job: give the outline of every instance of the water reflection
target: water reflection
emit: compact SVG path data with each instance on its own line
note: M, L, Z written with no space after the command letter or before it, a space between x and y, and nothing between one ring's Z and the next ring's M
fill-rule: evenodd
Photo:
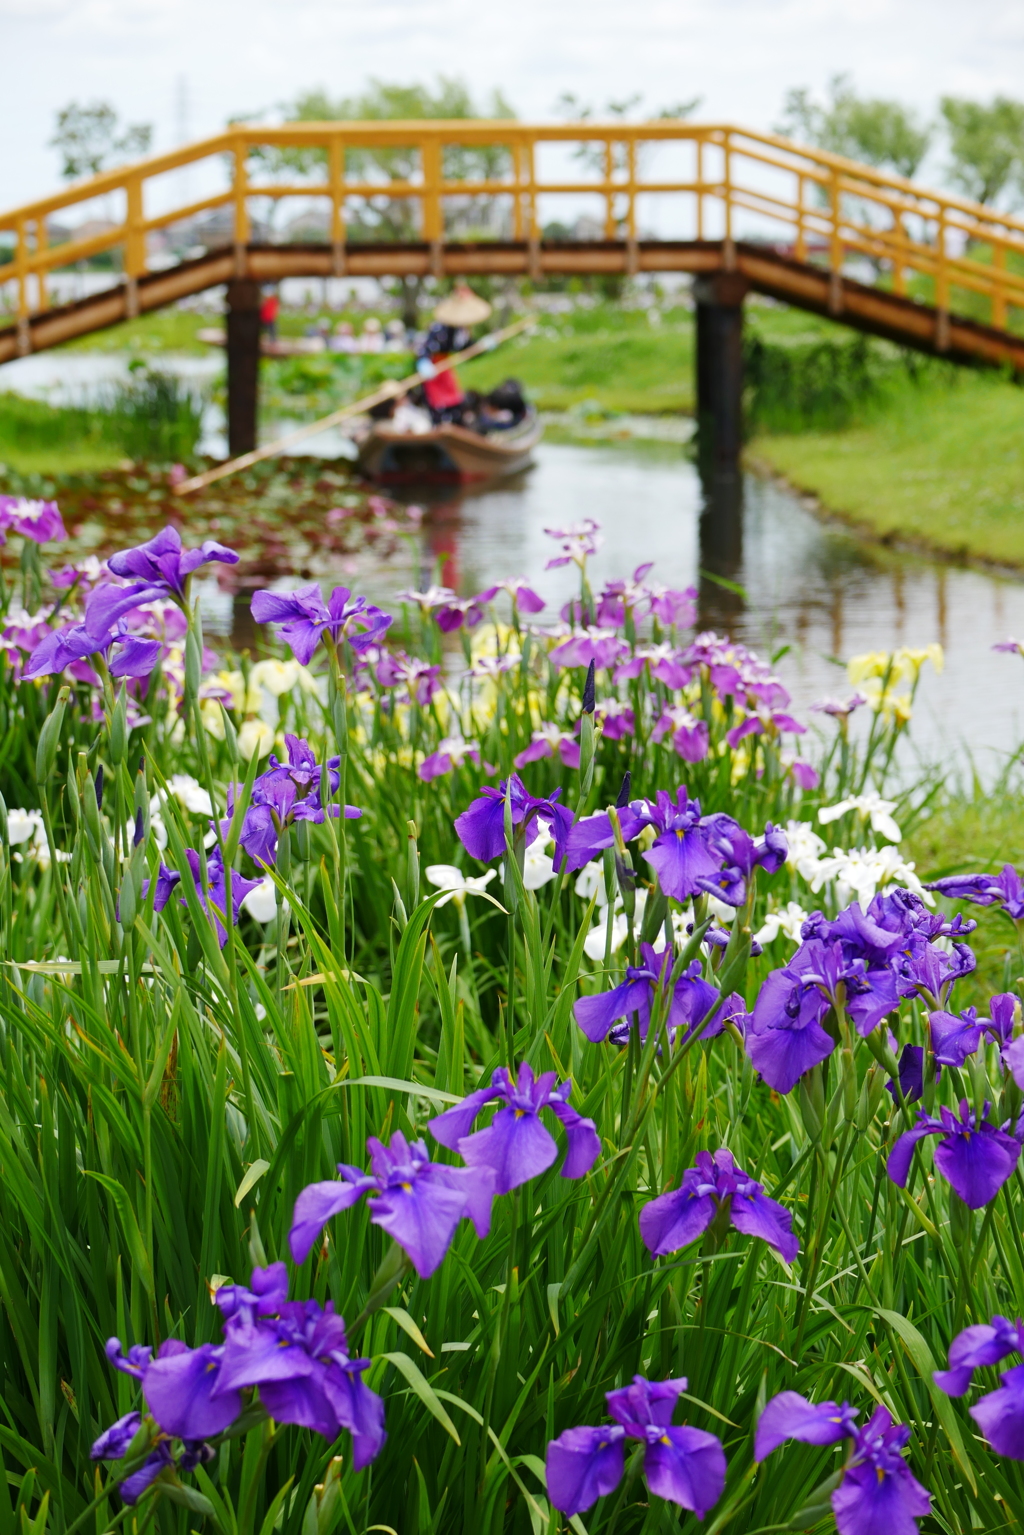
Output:
M744 594L740 585L743 571L743 508L744 486L743 476L734 469L719 469L704 466L699 470L702 498L699 520L698 624L700 628L733 634L740 626L745 606Z
M602 524L605 543L590 565L594 585L632 572L637 565L655 560L654 578L671 585L697 585L701 624L730 632L767 656L788 645L778 666L800 709L847 686L839 661L862 650L942 642L947 651L947 669L942 677L923 675L912 741L930 761L972 751L988 770L1024 738L1024 674L1012 657L992 655L991 644L1011 633L1024 634L1024 583L933 561L864 541L842 526L822 522L798 494L761 477L718 474L703 478L678 445L578 446L544 443L532 470L474 493L433 501L424 520L421 579L429 579L440 561L446 582L469 594L504 576L528 575L549 604L544 618L554 618L576 587L574 568L544 571L553 547L542 530L591 515ZM373 578L372 596L391 599L408 573L378 571Z

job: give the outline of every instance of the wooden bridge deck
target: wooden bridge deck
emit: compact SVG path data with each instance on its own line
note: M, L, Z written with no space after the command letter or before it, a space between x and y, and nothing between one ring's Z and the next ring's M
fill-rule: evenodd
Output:
M143 274L131 288L126 282L71 303L55 305L0 328L0 364L27 353L48 349L241 277L267 284L291 277L440 275L457 276L547 276L734 272L750 290L839 321L855 329L958 362L1005 366L1024 373L1024 337L924 304L753 242L591 241L530 244L526 242L446 244L440 252L425 243L348 245L341 272L334 247L323 244L225 246L166 270Z
M7 243L11 259L0 261L0 321L5 304L11 321L0 325L0 362L50 347L235 279L265 282L292 276L519 275L646 273L735 273L738 293L751 289L924 351L1024 371L1024 276L1024 220L779 137L730 126L674 122L532 125L509 121L299 123L272 128L240 124L215 137L99 175L0 216L0 252ZM256 212L297 199L317 207L329 238L322 244L255 244ZM165 230L217 211L227 244L170 266L157 264L152 241ZM552 196L603 209L603 240L544 241L544 214ZM110 288L75 302L53 305L47 288L53 274L103 253L114 257ZM482 198L500 210L508 239L457 240L458 220ZM368 213L379 218L382 201L402 214L418 241L364 242ZM168 193L167 174L190 167L220 190L183 206ZM90 205L116 210L113 224L79 224L62 244L51 244L52 227L88 212ZM491 152L486 176L449 174L484 148ZM644 238L644 225L687 232L681 239ZM275 182L268 156L293 169L288 183ZM668 222L651 210L670 208Z

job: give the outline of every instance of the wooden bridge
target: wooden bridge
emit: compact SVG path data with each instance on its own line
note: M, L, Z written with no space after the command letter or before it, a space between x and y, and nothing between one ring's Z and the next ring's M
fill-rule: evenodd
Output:
M296 276L504 276L534 279L573 274L690 273L696 278L698 409L714 421L722 455L730 458L739 442L742 299L750 289L927 353L1024 372L1024 220L784 139L731 126L665 122L531 126L511 121L302 122L273 128L241 125L213 138L82 181L0 216L0 363L121 322L215 286L227 284L231 449L243 452L255 435L259 284ZM320 241L253 239L260 209L292 200L319 211ZM49 302L52 276L98 256L111 258L110 286L69 303ZM200 251L175 260L154 248L160 233L219 210L223 233ZM561 212L574 201L588 212L594 239L545 239L545 208ZM50 228L98 200L115 214L56 243ZM399 208L410 238L370 239L382 207ZM174 195L171 172L210 183L209 195L186 202ZM466 154L490 151L486 175L465 175ZM298 167L285 182L267 174L268 155ZM458 235L483 198L488 208L486 227Z

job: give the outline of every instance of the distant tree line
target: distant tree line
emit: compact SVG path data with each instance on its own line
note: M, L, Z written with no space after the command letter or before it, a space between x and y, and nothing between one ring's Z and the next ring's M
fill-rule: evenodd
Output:
M1010 209L1024 205L1024 102L998 95L987 103L956 96L942 96L935 119L927 119L897 100L858 94L848 74L834 75L820 100L805 86L786 92L778 133L912 179L930 150L941 141L944 160L941 172L948 184L978 202ZM308 89L274 111L283 121L515 118L515 111L499 90L477 102L462 80L440 77L433 87L421 84L400 85L372 78L361 93L333 98L323 89ZM72 102L58 113L51 145L61 156L62 175L71 180L99 173L149 150L154 130L147 124L122 125L113 106L100 100L89 104ZM598 110L567 91L555 108L567 120L652 120L689 116L699 104L699 97L645 111L640 95L608 102ZM349 150L348 170L363 179L387 182L407 179L415 169L407 149ZM501 146L453 147L446 151L445 173L453 177L491 178L505 172L507 153ZM380 236L403 237L414 212L407 201L381 197L362 214L368 229ZM301 177L322 175L323 150L265 149L258 153L271 175L286 171ZM491 209L478 198L456 212L464 230L490 216ZM268 114L260 113L243 120L261 120Z
M936 140L943 140L946 162L942 171L950 185L979 203L1015 208L1024 203L1024 103L999 95L987 103L946 95L939 100L937 120L928 121L896 100L858 95L848 75L834 75L822 102L805 87L788 90L777 132L846 157L912 178Z

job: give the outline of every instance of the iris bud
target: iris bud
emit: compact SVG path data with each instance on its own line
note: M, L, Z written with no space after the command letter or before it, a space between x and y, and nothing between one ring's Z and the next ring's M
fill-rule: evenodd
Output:
M186 699L191 702L197 697L200 685L202 672L202 653L201 644L194 631L190 628L185 640L185 689Z
M109 746L111 761L115 767L119 767L123 761L126 753L128 736L127 715L127 702L126 689L122 683L114 708L109 727Z
M60 688L53 709L44 722L39 735L36 758L36 781L41 785L48 780L54 768L65 711L70 695L70 688L66 685Z

